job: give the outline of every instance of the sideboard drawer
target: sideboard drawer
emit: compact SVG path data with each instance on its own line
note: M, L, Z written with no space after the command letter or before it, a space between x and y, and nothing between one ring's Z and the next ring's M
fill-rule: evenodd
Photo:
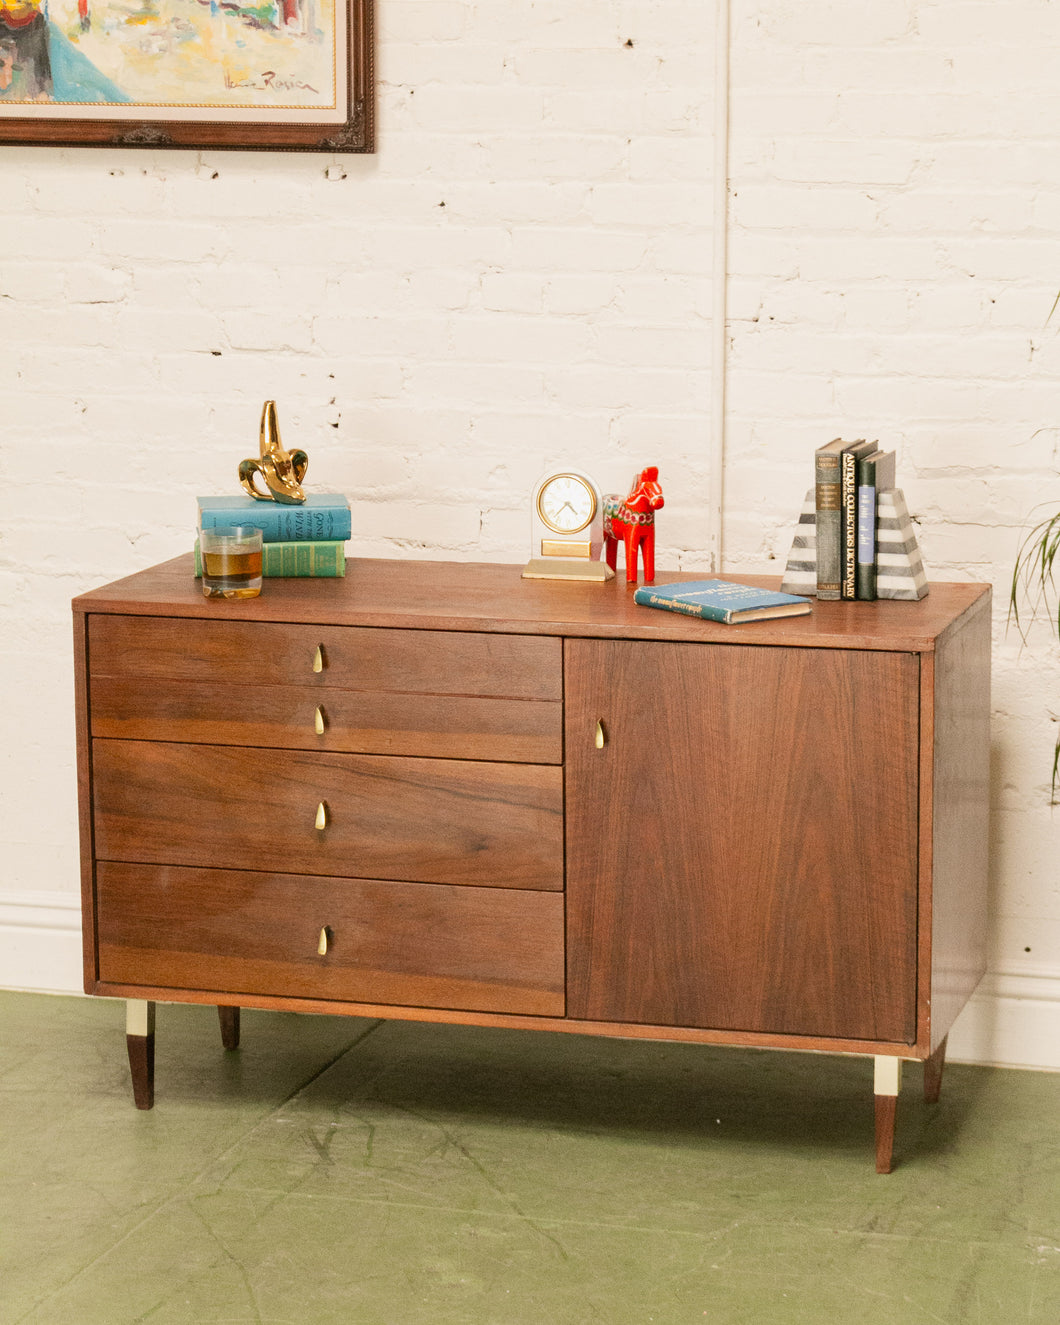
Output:
M89 655L91 676L135 677L217 683L308 685L323 689L334 687L367 691L561 701L562 697L561 641L553 638L516 635L233 621L190 620L147 616L109 616L96 614L89 622Z
M206 869L164 868L101 862L97 876L100 979L108 983L225 992L226 997L254 994L326 1000L563 1016L564 934L562 897L557 894ZM322 929L327 935L327 953L317 952Z
M103 739L92 741L95 847L97 859L264 870L350 877L561 891L563 887L563 769L554 766L245 749L237 747ZM326 827L315 827L321 804Z
M235 684L182 680L94 675L91 682L92 735L100 737L384 754L558 764L562 761L562 703L558 701L354 690L329 687Z

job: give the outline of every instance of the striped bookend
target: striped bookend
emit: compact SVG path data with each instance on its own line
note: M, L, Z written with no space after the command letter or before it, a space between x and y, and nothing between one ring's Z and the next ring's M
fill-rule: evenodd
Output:
M817 589L816 566L816 540L815 489L809 489L803 504L781 586L781 592L805 596L815 596Z
M877 596L881 599L916 601L928 594L928 583L918 544L902 491L896 488L878 493L876 558L877 564Z

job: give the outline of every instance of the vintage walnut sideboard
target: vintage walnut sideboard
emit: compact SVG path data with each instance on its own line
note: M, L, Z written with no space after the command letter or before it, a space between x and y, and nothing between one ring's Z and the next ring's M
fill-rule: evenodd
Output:
M345 580L268 580L257 600L205 601L185 556L74 599L86 992L128 999L127 1032L136 1104L152 1105L155 1000L217 1004L225 1046L238 1044L240 1006L870 1055L875 1062L877 1168L890 1170L901 1060L923 1060L925 1095L937 1098L948 1030L984 972L991 591L980 584L935 584L921 603L815 603L811 615L728 627L634 605L627 585L522 581L519 566L351 559Z

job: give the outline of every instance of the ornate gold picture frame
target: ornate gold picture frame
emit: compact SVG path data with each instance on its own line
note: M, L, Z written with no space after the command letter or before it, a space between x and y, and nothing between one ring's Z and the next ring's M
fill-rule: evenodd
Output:
M36 145L254 149L366 152L374 150L372 0L0 0L0 143Z

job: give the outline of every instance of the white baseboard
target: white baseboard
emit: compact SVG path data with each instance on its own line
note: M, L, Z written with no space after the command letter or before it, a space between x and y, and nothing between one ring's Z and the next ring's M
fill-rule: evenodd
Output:
M988 973L955 1024L949 1038L947 1057L952 1061L1060 1071L1060 973L1040 966L1016 971ZM81 922L79 901L67 893L32 892L0 894L0 988L36 992L75 994L82 993Z
M1000 1066L1060 1070L1060 973L1045 967L1029 967L1005 972L988 972L951 1029L947 1047L947 1060Z
M80 900L67 893L27 891L0 893L0 988L52 993L77 994L83 991Z

